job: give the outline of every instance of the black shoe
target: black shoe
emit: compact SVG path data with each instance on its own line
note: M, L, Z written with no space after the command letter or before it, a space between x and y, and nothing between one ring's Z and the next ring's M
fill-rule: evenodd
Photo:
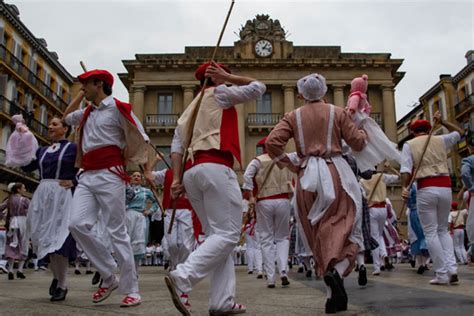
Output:
M97 270L94 274L93 278L92 279L92 285L97 285L95 284L99 283L100 279L100 274Z
M415 260L410 260L410 264L412 268L414 268L416 263Z
M57 287L53 295L50 300L51 301L61 301L65 300L68 290L66 289L64 289Z
M101 288L103 283L103 279L101 277L99 283L98 287Z
M355 267L354 271L357 272L359 271L359 267L358 263Z
M390 262L387 269L390 271L394 269L394 265Z
M425 268L422 264L417 270L417 274L423 275L422 274L425 272Z
M337 309L335 300L331 298L330 299L328 298L325 305L325 313L328 314L333 314L337 312Z
M275 288L275 285L273 284L269 284L268 283L267 288Z
M248 271L248 274L253 274L253 271Z
M304 268L303 267L299 267L297 271L297 273L303 273L304 272Z
M87 275L93 274L95 272L90 271L92 270L88 270L84 273Z
M58 281L57 279L53 279L49 289L49 295L52 296L53 296L56 290L58 285Z
M258 274L256 278L259 279L263 279L263 275L261 274L262 273Z
M325 284L331 288L332 295L331 299L335 302L337 311L343 311L347 310L347 304L348 300L346 291L345 291L342 279L338 273L335 269L332 269L324 275L324 280Z
M390 260L388 256L385 256L384 259L384 268L389 271L393 269L394 268L392 264L389 260Z
M359 269L359 271L358 282L359 286L365 286L367 283L367 271L364 265L361 265Z
M282 276L284 277L281 277L282 286L286 286L290 285L290 283L287 276Z
M163 265L163 266L166 271L169 267L169 263L168 262Z
M17 270L16 277L19 279L24 279L26 278L24 274L22 272L18 271Z
M13 280L14 278L14 274L11 272L9 272L8 275L8 280Z
M455 284L459 283L459 279L457 274L452 274L449 279L449 283L451 284Z
M80 275L81 274L80 270L76 269L75 268L74 274L76 275Z
M306 277L309 278L313 277L312 276L312 270L308 270L306 273Z
M380 268L381 271L385 271L385 267L383 264Z

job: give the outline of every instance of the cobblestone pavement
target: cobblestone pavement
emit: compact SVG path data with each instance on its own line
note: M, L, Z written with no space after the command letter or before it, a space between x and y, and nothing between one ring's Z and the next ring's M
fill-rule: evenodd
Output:
M140 306L132 308L118 308L121 296L115 293L103 303L93 304L90 300L95 287L91 285L91 275L74 275L72 268L69 272L69 292L66 301L53 303L49 301L48 290L51 278L50 271L41 271L25 270L26 279L9 281L6 274L0 275L0 315L135 315L139 314L154 315L178 315L171 301L163 279L165 272L162 267L140 267L140 286L143 302ZM453 286L434 286L427 284L433 275L427 271L423 276L417 275L409 265L401 264L394 271L383 273L378 277L370 276L371 266L368 267L369 281L367 287L361 288L357 285L356 272L345 280L349 298L349 310L337 315L450 315L474 315L474 267L463 266L459 267L460 284ZM245 267L237 267L237 302L247 305L247 315L324 315L325 290L323 282L314 278L308 279L302 274L290 272L291 285L287 288L278 286L274 289L267 289L265 281L255 279L255 275L247 275ZM207 302L208 284L206 280L197 285L190 298L194 315L207 315Z

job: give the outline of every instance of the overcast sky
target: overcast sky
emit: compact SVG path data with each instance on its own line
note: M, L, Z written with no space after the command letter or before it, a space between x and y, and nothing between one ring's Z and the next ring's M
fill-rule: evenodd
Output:
M474 47L474 1L431 1L427 0L409 1L404 0L392 1L377 0L367 1L293 1L237 0L222 42L222 46L230 46L239 39L235 33L246 20L254 18L256 14L269 14L271 18L280 20L281 24L291 35L287 38L295 45L332 45L341 46L343 52L361 52L368 53L387 52L392 54L392 58L403 58L404 62L400 70L406 72L405 78L396 86L396 103L398 119L411 110L410 105L438 81L440 74L455 74L466 65L465 53ZM185 0L165 1L110 1L106 0L78 1L6 0L6 2L16 4L20 11L20 18L36 37L42 37L47 40L49 50L58 52L60 61L71 74L76 75L82 72L78 61L83 60L89 68L104 68L114 73L125 72L121 60L134 58L135 53L183 53L185 46L214 46L230 3L226 0L212 1ZM116 75L114 94L124 100L128 100L128 93Z

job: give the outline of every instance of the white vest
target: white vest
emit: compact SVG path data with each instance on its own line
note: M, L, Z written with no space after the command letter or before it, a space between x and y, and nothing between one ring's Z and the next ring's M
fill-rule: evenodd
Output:
M292 180L293 176L290 171L286 168L282 169L275 165L272 169L268 177L264 187L262 187L264 181L272 165L272 160L268 154L263 154L255 158L261 163L261 167L255 177L257 184L258 190L258 198L262 198L280 194L292 192L291 185Z
M419 179L423 178L449 174L449 171L447 161L447 153L445 147L443 138L439 136L432 136L424 156L423 161L416 175L416 179ZM407 142L409 144L413 159L413 167L416 168L420 161L424 145L428 136L424 135L415 138Z

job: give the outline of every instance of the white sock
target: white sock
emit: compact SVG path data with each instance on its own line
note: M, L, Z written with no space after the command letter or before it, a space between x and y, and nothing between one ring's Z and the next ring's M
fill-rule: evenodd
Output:
M34 266L34 270L38 270L38 261L40 260L36 259L31 260L33 261Z
M127 295L130 297L131 297L135 298L140 299L141 297L139 293L132 293Z
M68 258L65 257L61 255L56 255L56 266L58 278L58 287L65 289L67 288L66 279L67 281L67 278Z
M327 297L329 300L332 296L332 292L331 288L327 285L326 286L326 291Z
M57 267L55 257L55 255L53 254L49 256L50 261L49 265L49 269L51 270L54 279L58 279Z
M363 266L361 265L365 265L365 263L364 252L361 252L357 253L357 260L356 258L358 265Z
M107 288L109 288L115 281L116 283L116 279L115 274L112 273L108 278L103 278L103 282L102 287Z
M21 260L20 262L19 260L18 267L18 272L23 273L23 269L25 261L26 260Z
M14 260L13 259L9 259L8 262L8 269L9 273L13 273Z
M349 266L350 264L349 260L346 258L336 264L334 268L335 268L341 277L342 279L343 277L343 275Z

